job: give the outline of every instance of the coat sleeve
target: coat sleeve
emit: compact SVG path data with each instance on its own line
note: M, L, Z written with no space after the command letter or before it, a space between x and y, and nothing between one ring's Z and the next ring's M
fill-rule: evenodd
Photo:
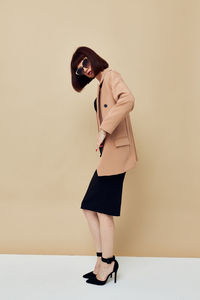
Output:
M126 116L129 112L133 110L134 106L135 99L133 95L121 76L119 72L112 70L111 73L109 80L110 88L111 86L113 96L116 102L111 108L103 120L100 126L100 129L102 129L110 134L112 134L113 131Z

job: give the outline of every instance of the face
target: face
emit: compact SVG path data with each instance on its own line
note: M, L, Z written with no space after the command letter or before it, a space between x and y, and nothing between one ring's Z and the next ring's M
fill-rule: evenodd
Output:
M93 70L92 69L91 64L87 57L86 57L78 64L76 72L79 72L78 73L78 74L76 73L76 75L80 76L84 75L90 78L93 78L94 76Z

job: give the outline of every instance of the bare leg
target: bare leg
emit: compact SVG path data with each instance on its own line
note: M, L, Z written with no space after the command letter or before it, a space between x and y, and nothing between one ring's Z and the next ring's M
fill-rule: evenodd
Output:
M100 231L100 226L98 217L96 212L94 211L89 210L85 209L82 209L85 216L87 220L89 227L90 230L94 240L95 244L96 252L102 252L101 238ZM101 257L97 257L97 259L96 264L94 270L94 272L96 275L98 271L100 266L101 261Z
M111 257L115 254L113 254L114 234L114 228L115 228L113 216L101 213L97 213L99 219L100 225L100 231L102 246L102 256L105 258ZM100 267L96 277L100 280L105 280L108 274L112 272L113 270L114 264L114 260L111 264L107 264L106 262L101 261Z

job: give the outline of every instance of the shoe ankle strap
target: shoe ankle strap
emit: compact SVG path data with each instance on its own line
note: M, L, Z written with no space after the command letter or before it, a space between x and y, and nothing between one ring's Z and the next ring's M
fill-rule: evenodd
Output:
M102 255L101 259L102 261L108 263L109 264L113 261L115 260L115 256L113 254L113 256L108 258L104 258Z
M102 256L102 252L96 252L97 257L98 256Z

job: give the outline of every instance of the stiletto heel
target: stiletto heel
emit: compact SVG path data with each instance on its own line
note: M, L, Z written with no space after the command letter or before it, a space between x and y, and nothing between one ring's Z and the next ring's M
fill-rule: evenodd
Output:
M92 278L96 276L96 274L92 271L90 272L89 272L83 275L84 278ZM102 252L96 252L96 255L101 257L102 256Z
M107 281L110 276L112 279L112 275L113 271L115 273L114 282L115 284L116 282L117 277L117 273L119 266L119 265L116 259L115 258L114 254L113 257L105 258L102 256L101 259L102 261L107 263L109 264L113 261L114 261L114 265L113 270L110 274L108 274L107 278L103 281L96 278L96 274L95 277L90 278L85 282L98 285L104 285Z
M117 272L116 270L115 275L114 282L116 283L117 276ZM112 275L112 274L111 273L111 275Z

